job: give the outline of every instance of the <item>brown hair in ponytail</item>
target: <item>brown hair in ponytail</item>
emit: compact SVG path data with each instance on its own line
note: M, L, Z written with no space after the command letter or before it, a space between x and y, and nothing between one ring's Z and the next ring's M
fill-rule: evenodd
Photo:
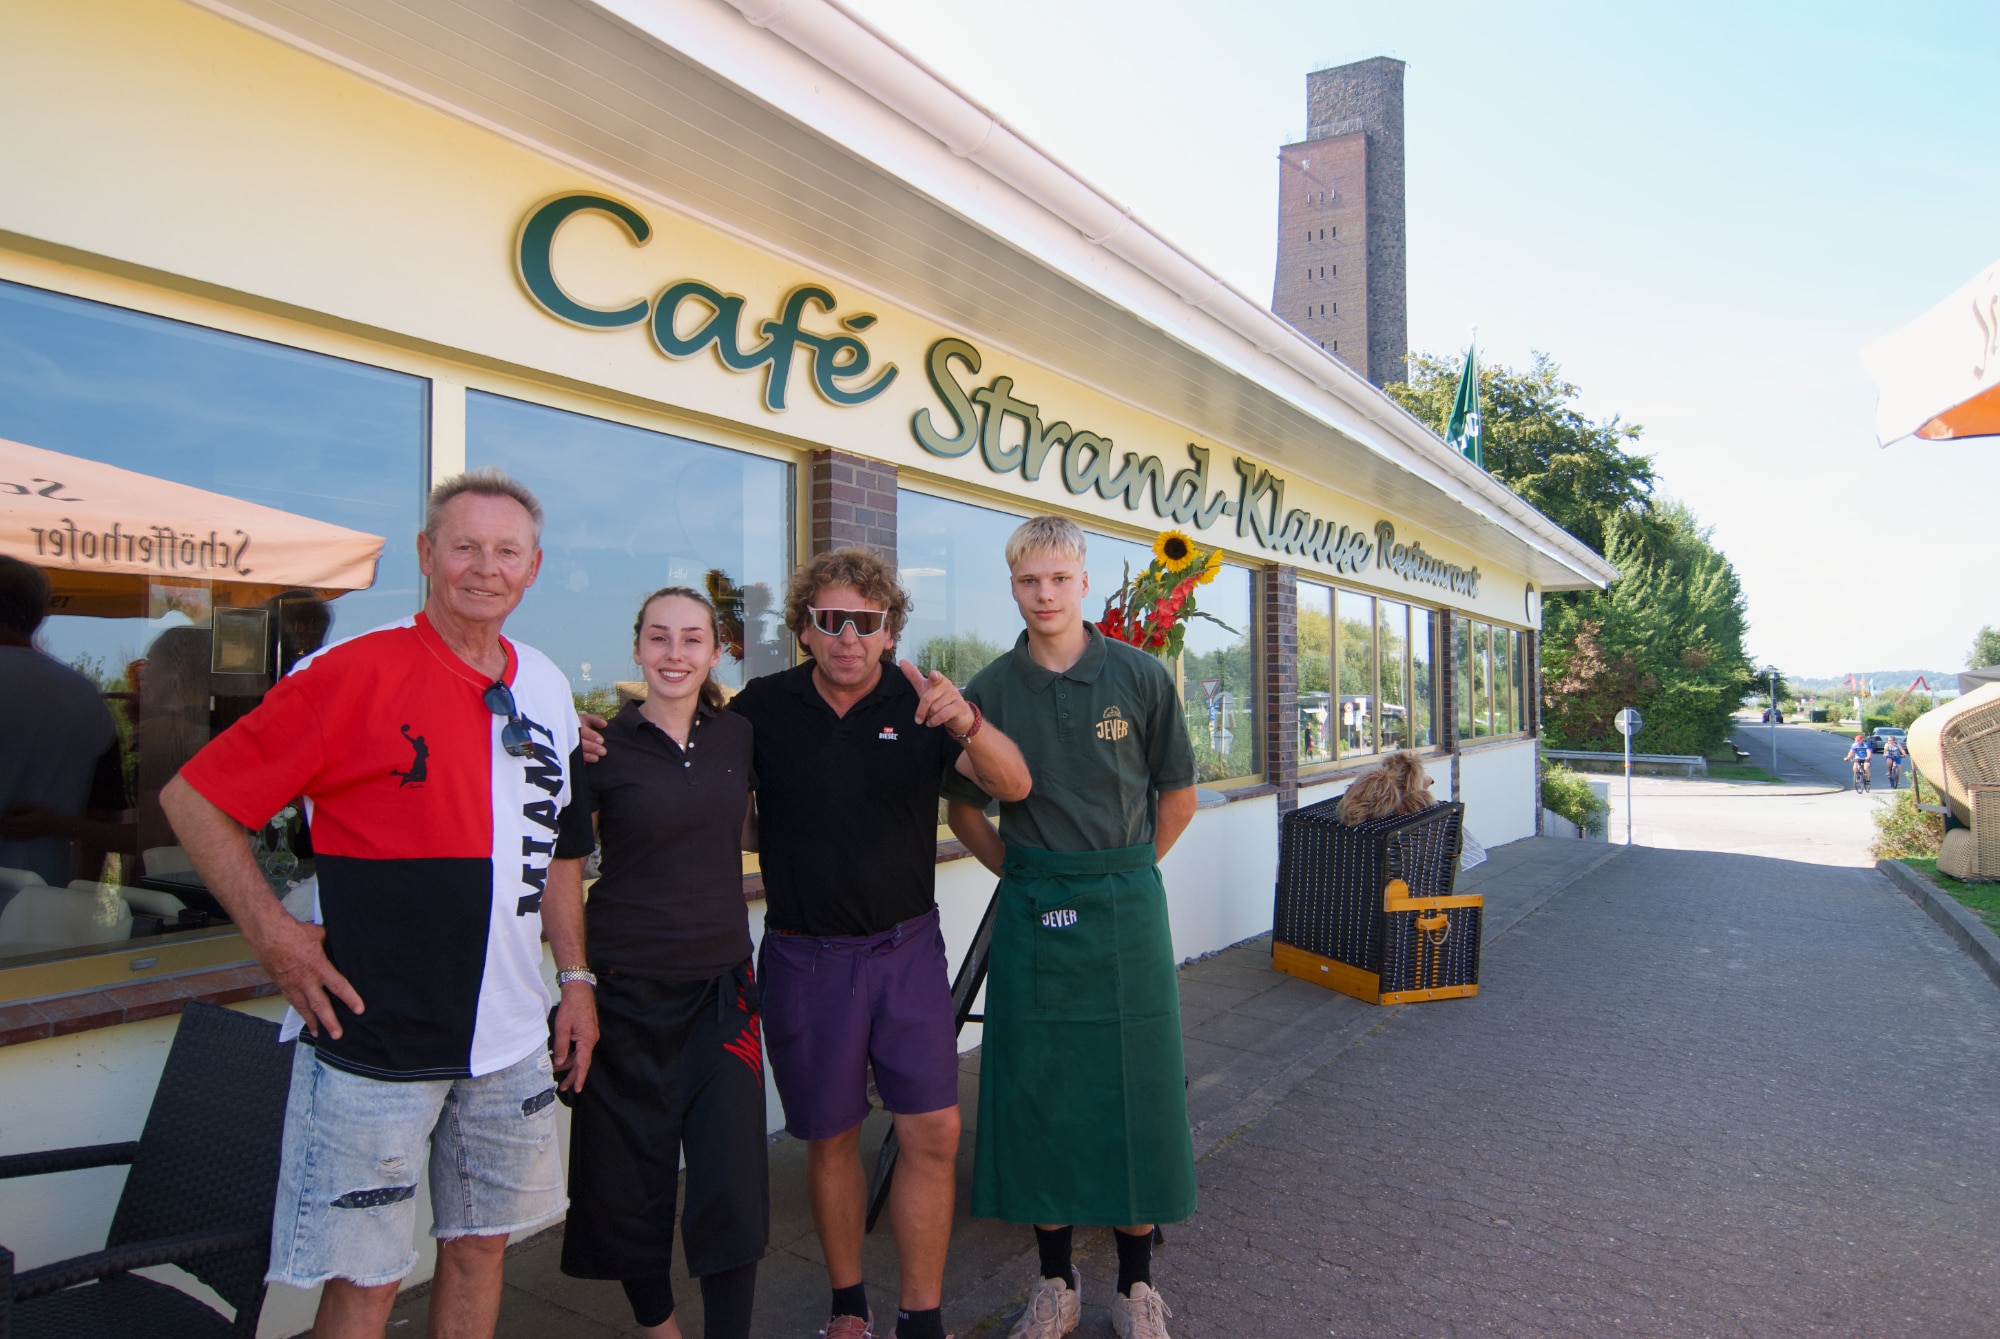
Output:
M635 650L643 632L646 611L654 601L667 597L679 597L695 602L706 610L710 621L712 642L718 651L722 649L718 612L713 602L703 593L687 586L677 585L658 589L644 599L635 618L634 631ZM711 670L706 672L700 690L701 702L718 711L725 706L727 698L722 685L716 682Z

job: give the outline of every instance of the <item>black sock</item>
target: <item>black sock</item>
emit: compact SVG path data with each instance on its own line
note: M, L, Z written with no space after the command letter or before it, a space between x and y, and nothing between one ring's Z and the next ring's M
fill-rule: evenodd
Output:
M699 1280L704 1310L704 1339L748 1339L750 1327L758 1263L754 1261L734 1269L702 1276Z
M899 1310L896 1331L896 1339L947 1339L942 1325L940 1308L917 1311Z
M844 1288L834 1288L832 1295L831 1315L836 1317L844 1315L849 1315L867 1319L868 1309L865 1291L865 1282Z
M665 1274L620 1280L633 1312L635 1322L644 1329L664 1323L673 1315L676 1305L670 1277Z
M1070 1225L1052 1229L1034 1228L1040 1259L1041 1275L1046 1278L1059 1279L1073 1286L1072 1255L1073 1229Z
M1122 1230L1114 1230L1118 1259L1118 1271L1117 1292L1129 1297L1133 1286L1139 1283L1150 1284L1150 1266L1152 1246L1152 1232L1149 1228L1145 1233L1129 1234Z

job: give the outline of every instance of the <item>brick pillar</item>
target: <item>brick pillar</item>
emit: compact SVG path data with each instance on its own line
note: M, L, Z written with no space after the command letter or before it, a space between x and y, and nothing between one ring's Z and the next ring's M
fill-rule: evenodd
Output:
M874 548L893 563L897 556L897 467L832 449L812 452L809 467L809 553L814 556L840 546L863 545Z
M1261 586L1263 637L1262 668L1264 677L1263 746L1267 777L1277 789L1279 821L1297 806L1298 785L1297 634L1297 568L1275 564L1263 567Z

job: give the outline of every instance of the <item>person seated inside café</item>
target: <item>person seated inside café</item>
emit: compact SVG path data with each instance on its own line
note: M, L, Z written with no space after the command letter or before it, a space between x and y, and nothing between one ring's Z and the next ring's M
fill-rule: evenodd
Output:
M39 650L34 639L49 610L50 584L43 571L16 558L0 556L0 736L8 741L0 756L0 905L2 909L23 883L37 881L61 889L74 879L100 877L104 852L122 841L119 813L127 808L116 725L98 687L83 674Z

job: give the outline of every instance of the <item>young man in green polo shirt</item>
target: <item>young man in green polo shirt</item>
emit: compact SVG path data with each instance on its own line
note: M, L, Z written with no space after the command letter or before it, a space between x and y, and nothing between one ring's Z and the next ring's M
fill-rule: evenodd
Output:
M1120 1277L1111 1309L1115 1331L1126 1339L1166 1339L1166 1306L1149 1280L1152 1227L1189 1217L1196 1199L1175 966L1164 888L1156 863L1185 829L1195 809L1195 762L1174 683L1159 660L1100 633L1083 615L1087 586L1084 533L1070 521L1044 516L1023 523L1006 545L1013 592L1027 628L1011 652L979 672L963 694L1022 749L1035 783L1026 800L1001 803L998 832L982 815L989 798L968 780L947 779L950 827L971 852L1000 877L987 985L972 1213L1035 1225L1042 1275L1009 1339L1057 1339L1077 1327L1080 1282L1071 1267L1071 1224L1114 1226Z

